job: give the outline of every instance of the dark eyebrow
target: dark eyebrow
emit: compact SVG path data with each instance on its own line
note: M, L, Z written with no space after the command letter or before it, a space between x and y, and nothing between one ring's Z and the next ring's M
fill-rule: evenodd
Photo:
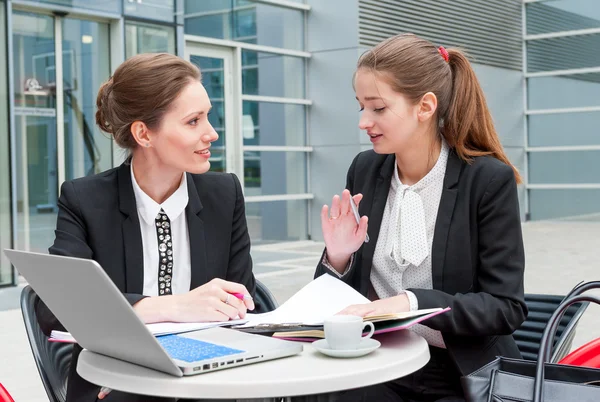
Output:
M381 97L369 96L364 98L365 101L377 100L381 100L382 99ZM360 102L360 101L357 96L356 99L356 100Z
M206 112L202 111L196 111L187 115L182 119L185 120L195 115L201 116ZM209 113L212 109L212 105L209 109Z

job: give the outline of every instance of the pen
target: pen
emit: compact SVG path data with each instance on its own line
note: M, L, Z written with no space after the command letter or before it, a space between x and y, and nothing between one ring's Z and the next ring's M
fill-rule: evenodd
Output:
M360 222L360 218L357 207L353 199L353 197L350 197L350 202L351 208L355 218L357 224L358 226ZM367 243L369 242L369 236L367 233L364 242Z
M240 300L252 300L252 296L248 294L236 293L229 293Z

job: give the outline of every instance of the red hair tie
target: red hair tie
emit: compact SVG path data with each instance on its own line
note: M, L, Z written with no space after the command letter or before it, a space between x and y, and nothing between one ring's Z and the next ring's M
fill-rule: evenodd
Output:
M449 54L447 50L442 46L441 45L438 49L438 51L446 62L449 62Z

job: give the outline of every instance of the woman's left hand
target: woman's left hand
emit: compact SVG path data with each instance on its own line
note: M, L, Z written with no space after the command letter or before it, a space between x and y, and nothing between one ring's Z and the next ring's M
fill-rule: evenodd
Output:
M381 299L370 303L365 304L351 305L337 314L362 316L361 317L376 315L405 312L410 311L410 306L408 297L404 292L403 294L385 299Z

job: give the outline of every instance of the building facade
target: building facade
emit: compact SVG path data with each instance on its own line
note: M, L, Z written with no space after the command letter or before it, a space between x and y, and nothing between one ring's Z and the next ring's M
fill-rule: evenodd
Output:
M60 184L65 180L97 173L122 163L125 153L95 126L96 91L124 59L142 52L169 52L185 58L199 66L214 109L209 118L221 137L213 146L212 169L238 174L244 187L249 228L253 243L310 239L321 240L319 208L344 188L346 170L355 154L371 147L366 134L358 129L359 112L350 83L358 56L382 39L401 32L413 32L446 47L461 46L471 55L506 151L527 181L520 188L522 219L597 218L600 210L600 15L597 0L81 0L0 0L0 54L5 55L0 64L0 248L14 248L45 252L53 240ZM0 286L14 284L17 278L6 258L0 255Z

